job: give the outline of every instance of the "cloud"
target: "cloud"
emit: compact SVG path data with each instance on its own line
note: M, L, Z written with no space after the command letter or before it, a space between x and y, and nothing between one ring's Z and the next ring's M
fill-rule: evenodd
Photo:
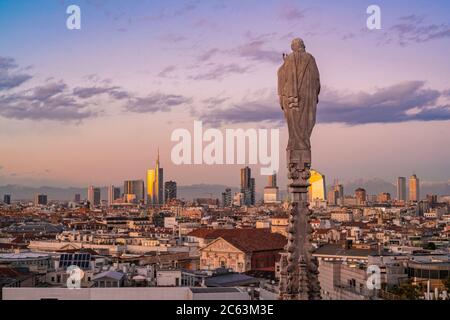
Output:
M272 101L264 100L248 101L244 101L234 104L230 107L225 109L223 108L216 108L198 116L203 122L218 126L225 123L230 123L237 124L241 123L264 122L271 122L279 125L284 117L281 109L276 107L276 100Z
M422 81L407 81L392 86L378 89L372 93L362 92L351 94L340 94L332 93L323 97L323 102L319 105L317 116L318 122L327 123L339 122L352 125L372 123L391 123L418 120L419 121L446 120L450 120L450 111L446 107L436 106L438 98L442 97L442 92L436 90L425 88L425 83Z
M301 10L294 6L290 5L285 5L281 7L279 18L283 20L288 21L296 21L304 19L306 17L306 13L308 9Z
M163 78L167 78L172 72L176 70L176 66L172 65L166 67L160 72L159 72L157 76Z
M100 80L99 76L93 75L88 76L88 80L95 82L97 85L90 87L78 87L72 90L69 87L63 80L58 81L51 77L41 84L20 91L14 90L27 80L33 78L30 74L21 74L17 71L19 67L13 58L0 57L0 92L2 89L5 93L0 96L0 116L10 119L25 120L77 121L96 116L97 113L89 109L88 103L82 100L101 94L108 94L115 99L123 99L127 97L127 93L118 87L107 86L108 80Z
M357 32L348 32L343 34L341 38L344 40L350 40L358 38L364 38L372 34L377 36L378 44L383 45L396 44L402 46L407 46L416 43L423 43L435 40L450 38L450 23L426 23L426 15L420 15L413 14L405 16L399 17L393 25L387 27L385 32L380 34L371 32L366 28L362 28Z
M403 46L413 43L421 43L439 39L450 38L450 24L446 23L436 24L435 23L429 24L425 24L425 16L421 16L413 14L406 16L400 17L395 25L391 26L385 34L385 43L396 42Z
M13 89L21 84L17 79L15 74L11 75L11 70L15 71L18 67L14 59L0 57L0 89L3 89L5 93L0 96L0 116L9 119L26 120L45 120L69 122L74 121L78 122L85 119L97 116L98 112L92 110L91 106L95 105L90 99L106 95L110 100L119 101L136 99L134 95L118 86L113 86L110 79L101 79L97 74L91 74L85 77L86 81L93 84L80 87L70 88L64 81L55 79L51 76L41 84L19 91ZM32 75L26 75L26 78L32 78ZM10 85L15 81L16 85Z
M181 7L181 8L174 11L174 16L180 16L188 13L193 11L197 9L197 2L199 1L191 1L186 3Z
M17 70L18 66L13 58L0 56L0 91L5 90L13 89L21 85L25 82L32 78L32 76L28 74L22 73Z
M220 105L229 100L231 98L227 97L212 97L202 100L202 103L206 104L208 106L215 106Z
M197 60L200 62L206 62L210 60L213 56L220 52L221 51L217 48L213 48L208 50L202 54L198 56Z
M124 99L129 97L129 93L128 93L117 86L92 86L90 87L77 87L73 89L73 95L79 98L84 99L92 98L92 97L104 94L106 94L115 99L119 100Z
M194 28L198 28L203 30L208 29L217 29L217 24L211 20L207 18L200 18L196 20L192 25Z
M171 94L154 93L145 97L135 97L126 105L125 110L130 112L141 113L154 113L159 111L166 112L170 111L174 107L190 103L192 99L181 95Z
M67 121L80 120L95 116L95 113L87 109L87 105L79 102L68 93L66 84L60 81L37 86L31 89L16 93L0 96L0 115L7 118L22 120L26 119L37 120L50 120Z
M157 93L141 97L118 86L111 85L112 81L108 79L101 79L97 74L92 74L85 77L86 81L92 84L81 87L70 88L63 80L57 81L53 78L48 78L43 84L18 92L12 92L7 90L6 94L0 95L0 116L10 119L27 120L47 120L68 122L77 121L98 116L99 111L94 111L91 107L99 104L93 98L109 98L109 101L125 102L125 111L141 113L163 111L168 111L176 106L189 103L191 99L181 95ZM17 67L14 60L10 58L0 58L0 73L4 73ZM168 66L159 75L164 76L176 69L174 66Z
M276 34L267 34L261 35L257 37L253 37L250 33L247 33L247 42L231 51L236 55L243 58L254 61L274 63L280 63L282 59L282 53L277 51L266 49L265 46L269 43L270 39Z
M425 88L425 81L408 81L387 87L378 89L371 93L365 92L346 94L329 90L323 88L317 111L317 123L341 123L352 125L375 123L392 123L410 121L427 121L450 120L450 105L438 104L438 99L444 97L444 92L436 90ZM202 114L198 115L203 121L216 124L231 123L270 122L277 124L283 123L284 116L277 99L274 88L272 95L260 99L246 100L232 104L227 108L218 106ZM210 117L212 112L215 117Z
M226 65L222 64L216 65L208 71L190 77L195 80L221 80L227 76L234 74L242 74L248 72L250 68L249 66L241 66L235 63L227 64Z
M174 43L178 43L186 40L187 38L184 36L177 34L172 33L168 33L161 36L160 37L161 40L167 42Z

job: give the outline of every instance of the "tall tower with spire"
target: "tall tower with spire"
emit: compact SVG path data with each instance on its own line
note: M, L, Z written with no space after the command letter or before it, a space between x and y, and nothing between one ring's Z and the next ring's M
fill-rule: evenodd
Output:
M148 204L156 206L162 205L164 202L164 190L163 192L164 185L163 174L163 170L160 166L159 147L158 149L157 156L156 165L155 169L151 169L147 171L147 194Z
M155 170L156 174L155 181L155 189L156 195L155 200L157 205L162 205L164 202L164 185L163 172L163 168L160 167L160 162L159 149L158 147L156 166Z

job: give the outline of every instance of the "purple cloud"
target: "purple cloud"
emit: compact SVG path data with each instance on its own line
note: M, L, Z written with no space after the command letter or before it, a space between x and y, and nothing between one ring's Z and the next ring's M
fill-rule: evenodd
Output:
M166 67L160 72L159 72L157 76L163 78L167 78L172 72L176 70L176 67L173 65L171 65Z
M425 81L407 81L402 83L379 89L372 93L362 92L350 94L344 94L323 89L317 109L317 123L341 123L352 125L375 123L393 123L409 121L429 121L450 120L450 105L437 105L438 98L445 96L445 91L441 91L425 88ZM256 100L236 103L227 108L218 107L214 108L214 118L210 117L210 109L208 113L198 115L203 121L217 124L228 123L267 122L279 123L283 121L284 116L278 102L274 89L272 97Z
M226 65L222 64L216 65L208 71L190 77L195 80L221 80L230 75L235 74L242 74L248 72L250 68L249 66L241 66L235 63L227 64Z
M14 59L9 57L0 57L0 91L12 89L17 87L21 85L25 82L32 78L32 76L28 74L21 73L17 71L17 65Z
M149 95L145 97L135 97L129 102L125 108L126 111L138 113L154 113L159 111L166 112L170 111L173 107L182 105L190 103L192 99L181 95L171 94L154 93Z
M280 63L282 60L282 53L275 50L270 50L264 47L269 43L269 40L276 34L267 34L254 37L247 33L247 43L244 44L231 51L236 55L243 58L254 61L274 63Z
M88 109L86 104L80 103L69 94L67 90L67 85L62 82L57 82L34 87L33 89L0 97L0 105L3 105L0 109L0 116L7 118L22 120L26 119L33 120L73 121L80 120L96 116L96 113Z

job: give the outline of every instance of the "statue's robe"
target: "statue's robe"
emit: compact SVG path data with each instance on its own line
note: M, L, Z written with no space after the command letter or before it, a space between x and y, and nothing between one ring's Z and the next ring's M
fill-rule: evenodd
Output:
M316 109L318 101L318 96L320 92L320 75L314 57L310 54L304 51L295 51L285 57L283 65L278 69L278 93L280 97L280 104L284 112L288 126L289 138L287 149L288 152L299 150L310 154L311 150L310 138L316 119Z

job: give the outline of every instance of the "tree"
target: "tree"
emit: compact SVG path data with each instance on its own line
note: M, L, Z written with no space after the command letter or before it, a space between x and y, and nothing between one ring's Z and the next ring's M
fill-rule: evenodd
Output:
M450 291L450 276L445 280L443 280L443 283L449 293Z
M422 248L429 250L436 250L436 247L435 243L431 242L429 242Z
M413 300L418 300L421 295L422 297L423 293L423 285L421 284L415 285L410 281L407 283L402 284L399 286L395 286L389 291L394 294L400 297L400 299Z

